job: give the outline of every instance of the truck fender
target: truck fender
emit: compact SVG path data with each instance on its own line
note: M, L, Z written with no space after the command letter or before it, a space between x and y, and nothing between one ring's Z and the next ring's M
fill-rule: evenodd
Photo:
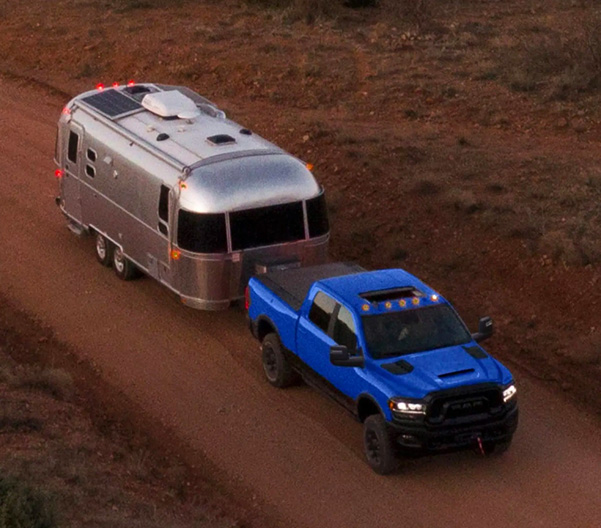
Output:
M362 393L357 399L356 404L356 415L360 422L364 422L368 416L375 414L380 414L386 420L386 416L385 414L376 400L372 395L366 393Z
M273 322L268 316L262 314L258 316L256 320L252 323L253 325L253 333L257 339L261 342L267 334L271 333L275 333L281 341L280 335L276 325Z

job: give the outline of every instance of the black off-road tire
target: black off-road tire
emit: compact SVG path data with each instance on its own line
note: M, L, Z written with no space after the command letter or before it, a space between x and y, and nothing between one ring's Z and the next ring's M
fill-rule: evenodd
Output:
M115 246L113 250L113 255L112 262L115 273L121 280L128 281L136 278L140 276L140 271L123 253L120 247Z
M371 468L377 473L383 475L389 474L397 469L399 462L396 451L390 432L389 427L382 415L378 414L374 414L367 417L364 423L364 448L367 461Z
M114 247L113 243L101 234L99 233L95 233L95 252L96 258L101 265L108 267L112 266L113 261L113 257Z
M269 333L264 338L261 344L263 368L267 379L270 384L279 388L285 388L295 383L298 378L297 374L292 368L285 354L282 346L278 337L275 333Z

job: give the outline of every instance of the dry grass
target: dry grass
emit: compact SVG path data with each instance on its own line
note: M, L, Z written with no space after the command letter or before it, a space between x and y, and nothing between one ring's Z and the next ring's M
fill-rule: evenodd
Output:
M52 500L48 495L30 487L19 480L5 475L0 475L0 528L51 528L58 525Z

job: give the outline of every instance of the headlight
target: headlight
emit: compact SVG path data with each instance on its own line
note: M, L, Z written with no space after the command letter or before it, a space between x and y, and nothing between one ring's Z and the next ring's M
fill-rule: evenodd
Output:
M503 400L505 403L507 402L515 396L517 392L517 390L514 384L512 384L508 386L503 390Z
M403 414L422 415L426 414L427 404L402 398L393 397L389 401L389 406L392 411L396 413Z

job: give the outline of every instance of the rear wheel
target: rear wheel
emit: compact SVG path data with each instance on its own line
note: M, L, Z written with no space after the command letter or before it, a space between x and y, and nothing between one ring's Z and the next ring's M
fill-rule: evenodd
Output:
M284 353L282 346L278 337L275 333L269 333L264 338L262 342L262 358L265 375L269 383L275 387L282 388L292 385L297 379L296 373L292 368Z
M113 254L113 267L116 275L121 279L126 281L131 280L139 276L139 271L137 267L128 259L124 256L122 249L118 247L114 247Z
M113 256L114 245L105 237L101 233L96 233L95 240L95 252L97 260L104 266L108 267L112 266Z
M398 466L398 461L388 425L384 419L380 414L376 414L368 416L364 423L364 445L366 458L369 465L376 473L384 475L393 472Z

